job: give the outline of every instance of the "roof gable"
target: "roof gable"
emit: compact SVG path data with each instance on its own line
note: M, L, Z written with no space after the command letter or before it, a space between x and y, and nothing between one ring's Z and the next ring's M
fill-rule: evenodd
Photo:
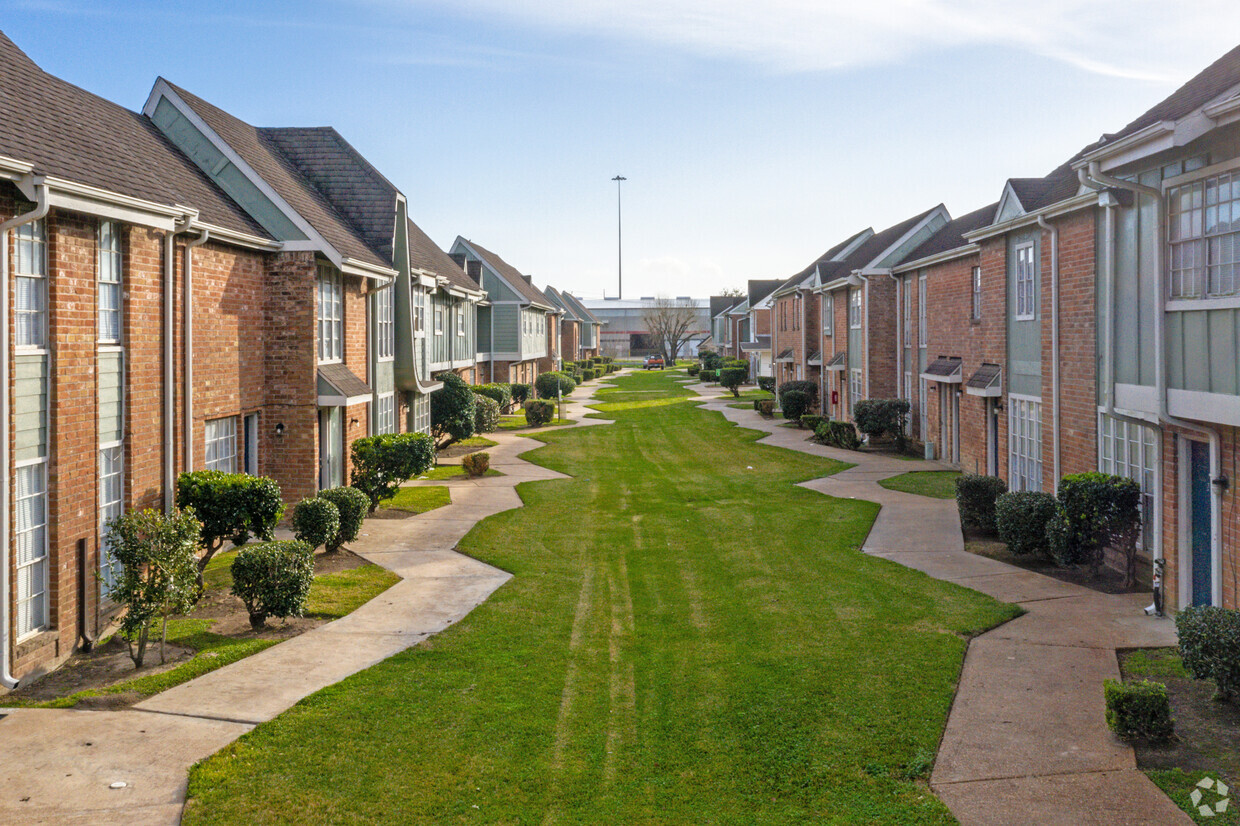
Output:
M963 235L991 224L996 214L998 204L992 204L950 221L907 255L905 261L912 262L970 245Z
M574 310L583 323L591 323L597 325L602 325L601 320L588 308L584 304L579 298L564 290L561 294L565 301L572 304Z
M429 272L448 281L450 285L472 293L481 293L481 287L468 276L461 267L411 220L407 220L409 243L409 264L411 269Z
M495 253L470 240L458 236L452 248L453 252L466 252L482 262L485 267L525 301L546 310L556 311L556 306L537 288L533 286L532 281Z

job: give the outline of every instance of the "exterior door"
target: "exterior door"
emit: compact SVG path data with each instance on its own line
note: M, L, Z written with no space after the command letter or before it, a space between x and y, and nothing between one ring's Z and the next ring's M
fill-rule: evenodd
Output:
M1188 446L1189 472L1189 517L1188 522L1191 551L1191 599L1193 605L1211 605L1213 601L1211 524L1212 518L1211 484L1209 469L1209 446L1204 442L1190 441Z
M326 407L319 410L319 447L320 459L319 488L323 490L343 485L343 466L342 462L343 446L343 424L341 407Z

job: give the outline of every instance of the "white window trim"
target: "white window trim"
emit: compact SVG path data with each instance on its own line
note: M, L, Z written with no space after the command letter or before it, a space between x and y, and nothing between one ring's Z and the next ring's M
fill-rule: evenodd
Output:
M823 309L824 313L823 320L823 334L827 336L833 336L833 318L834 310L833 306L834 302L834 295L829 293L823 297Z
M215 418L204 421L204 467L209 470L222 470L229 473L236 473L238 460L237 439L239 417L234 415ZM226 468L218 467L221 458L217 455L214 459L209 458L212 443L218 444L231 440L230 467ZM232 427L231 433L226 436L217 436L214 440L210 436L208 430L209 426L219 424L223 422L230 422ZM216 466L212 466L213 462Z
M26 354L47 352L49 337L49 296L47 227L44 218L17 227L12 241L14 249L13 286L13 338L16 350ZM35 312L18 310L19 285L23 279L36 281L41 308ZM38 341L31 343L19 342L20 322L22 314L38 314L40 327ZM38 272L22 272L20 246L30 244L37 253L33 260L37 265Z
M849 293L849 329L862 329L863 323L863 296L860 288L852 288Z
M327 266L320 266L316 286L316 302L317 314L316 318L318 363L323 364L342 363L344 354L344 306L343 279L341 273ZM335 306L328 310L333 313L338 310L338 315L326 315L324 305L324 284L329 288L329 297Z
M443 335L444 314L442 305L436 305L432 307L432 319L434 327L434 335L439 336Z
M395 392L389 392L377 395L376 408L376 432L380 434L397 433L396 411ZM385 417L390 417L390 421L385 422Z
M98 513L100 542L98 559L100 580L100 596L104 599L109 599L109 586L114 583L118 573L116 561L111 558L106 527L107 522L124 512L125 458L122 440L99 444L97 452L99 497ZM115 475L118 481L118 498L114 500L105 499L105 476L103 472L103 452L118 449L119 456ZM112 514L107 513L111 506L116 506L116 512ZM112 572L111 583L108 576L106 572Z
M1014 248L1015 321L1035 320L1037 316L1037 265L1035 251L1035 245L1033 241L1018 243ZM1028 294L1029 305L1026 311L1022 311L1022 281L1021 253L1027 249L1029 253Z
M100 221L97 231L97 310L96 315L98 345L120 345L123 335L123 262L118 225L111 221ZM102 306L102 302L105 286L116 290L116 308L105 310ZM105 313L115 314L116 337L105 337L103 319ZM104 280L105 260L110 260L111 266L107 268L111 270L114 280ZM106 227L109 231L109 236L115 248L104 247L104 231Z
M14 502L14 555L15 577L14 589L16 593L15 606L16 621L20 621L20 611L17 607L23 602L28 602L38 599L42 602L42 623L24 631L16 624L14 641L19 643L35 636L49 627L50 611L50 583L49 490L49 459L45 457L14 462L14 479L12 484L16 487L19 471L31 466L42 466L42 473L43 523L28 530L42 527L42 554L31 562L19 565L16 560L16 551L17 539L21 532L17 527L20 500L15 489L13 498ZM24 598L18 588L20 579L16 572L23 568L37 564L40 559L43 560L41 590Z
M466 320L465 308L463 304L459 304L456 308L457 336L465 336L466 332L465 328Z
M395 318L396 314L394 285L379 291L376 295L376 339L377 361L382 362L393 361L395 357Z
M981 266L973 266L970 271L971 283L971 320L977 321L981 319L982 315Z
M919 350L928 348L928 342L927 281L927 276L923 274L918 277L918 340Z

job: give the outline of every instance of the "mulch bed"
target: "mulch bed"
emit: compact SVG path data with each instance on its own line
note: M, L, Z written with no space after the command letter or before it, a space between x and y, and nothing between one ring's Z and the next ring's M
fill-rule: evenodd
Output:
M1069 583L1107 594L1151 593L1151 584L1139 576L1137 586L1130 588L1123 588L1123 574L1105 566L1095 578L1087 568L1062 567L1047 559L1016 555L1009 552L1006 545L992 537L964 530L964 538L967 551Z

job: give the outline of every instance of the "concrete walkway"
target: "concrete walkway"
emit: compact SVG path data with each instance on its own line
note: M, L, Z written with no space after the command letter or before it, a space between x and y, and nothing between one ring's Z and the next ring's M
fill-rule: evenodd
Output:
M488 436L499 444L488 449L492 466L506 475L451 483L452 504L405 520L369 519L351 550L401 576L402 580L349 615L157 695L121 712L0 708L0 746L10 758L0 762L0 823L160 826L179 823L186 792L188 769L264 721L269 721L304 697L409 648L460 620L510 578L510 574L454 551L458 542L480 519L523 505L513 487L520 482L567 477L524 461L519 455L543 444L538 441L499 431ZM598 419L581 419L598 382L580 389L564 413L577 422L560 428L608 423Z
M852 468L802 485L832 496L870 500L883 505L862 550L1023 607L1028 613L971 641L932 776L930 785L962 824L1187 824L1192 822L1136 766L1133 750L1109 732L1104 721L1103 679L1120 677L1116 649L1175 645L1173 621L1143 616L1147 595L1110 596L965 552L955 502L888 490L876 482L908 471L945 469L937 463L905 460L829 448L806 441L806 431L781 426L783 419L765 420L753 411L730 408L728 391L698 383L687 386L708 398L706 407L743 426L769 433L759 442L857 464Z

